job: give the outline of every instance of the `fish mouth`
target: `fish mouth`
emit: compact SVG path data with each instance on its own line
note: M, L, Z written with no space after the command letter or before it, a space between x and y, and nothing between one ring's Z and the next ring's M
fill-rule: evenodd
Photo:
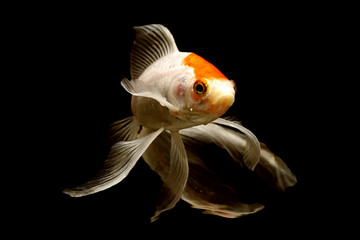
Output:
M211 113L220 117L231 107L235 100L235 90L236 92L235 82L231 80L230 80L226 82L224 82L214 81L214 85L216 86L211 94L210 99L209 97L210 103L210 109L209 109Z
M221 116L231 107L235 100L235 99L234 95L230 94L224 94L214 100L211 108L212 108L213 111L212 112L220 117Z

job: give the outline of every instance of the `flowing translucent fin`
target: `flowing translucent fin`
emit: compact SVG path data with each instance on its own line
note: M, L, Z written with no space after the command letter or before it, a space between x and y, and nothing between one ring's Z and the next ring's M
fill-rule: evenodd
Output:
M245 134L246 144L245 151L244 149L243 161L244 163L249 169L254 170L255 166L258 164L260 157L260 144L258 140L254 134L239 123L240 122L226 120L222 118L219 118L214 121L214 123L235 129ZM225 148L228 150L227 146L232 145L235 143L227 142L227 144L225 144Z
M279 190L284 191L288 187L295 185L297 181L296 177L282 160L271 152L264 143L261 143L261 155L260 160L258 164L255 169L256 173L261 177L266 180L267 183L272 186Z
M220 118L206 125L201 125L186 129L180 131L181 135L188 136L194 139L194 141L198 140L203 141L207 143L214 143L220 147L226 149L233 158L242 165L252 170L254 169L260 158L260 144L254 134L250 131L236 122L231 121Z
M262 143L260 144L256 138L252 133L237 122L222 119L218 119L214 122L206 125L193 127L188 129L181 130L180 132L185 138L186 142L192 142L193 146L199 141L206 143L214 143L220 147L226 149L235 161L239 162L243 166L255 171L261 178L265 179L268 184L279 190L284 190L288 187L293 186L296 182L296 177L282 160L276 156ZM186 150L190 151L191 147Z
M140 81L133 81L135 80L129 81L128 79L124 78L121 82L121 84L124 88L127 91L131 94L135 96L138 96L152 98L159 102L162 106L166 107L170 110L177 112L180 109L173 105L169 102L167 100L157 89L149 88L150 87L144 84Z
M168 29L162 25L158 24L152 24L133 28L136 30L136 38L133 45L130 57L130 71L132 79L137 79L147 67L159 59L167 55L178 51L176 44L172 35Z
M201 159L198 155L199 149L206 146L206 142L185 137L183 139L188 158L189 168L189 174L187 183L184 191L181 197L182 199L192 205L193 208L204 210L204 213L216 215L223 217L232 218L238 217L259 211L263 208L263 205L256 203L248 204L243 202L238 198L242 194L231 186L224 182L222 178L206 166L206 159ZM168 144L170 141L170 134L164 130L153 142L143 156L144 159L151 168L153 170L160 175L163 180L165 180L169 171L170 163L170 158L168 148ZM221 127L216 125L214 126Z
M242 193L231 186L229 182L225 183L222 178L206 166L206 159L202 160L197 154L197 148L193 143L187 144L185 139L185 145L187 149L188 158L189 160L190 172L187 186L182 197L182 199L190 204L193 208L202 209L204 214L210 214L228 218L235 218L247 215L262 210L264 206L258 203L245 203L240 200Z
M180 134L177 132L172 132L171 135L170 163L169 170L166 178L162 187L155 214L151 219L152 222L159 218L159 216L162 212L173 208L180 199L186 185L188 177L189 170L186 152Z
M135 165L138 160L153 141L163 130L162 128L158 130L138 139L130 141L121 141L112 146L108 157L104 164L103 168L89 181L77 187L69 189L65 189L63 192L73 197L79 197L95 193L109 188L123 180L127 176L130 171Z
M137 121L136 120L134 116L132 116L112 123L109 130L111 134L110 136L110 140L112 144L114 144L119 141L128 141L135 140L141 127Z

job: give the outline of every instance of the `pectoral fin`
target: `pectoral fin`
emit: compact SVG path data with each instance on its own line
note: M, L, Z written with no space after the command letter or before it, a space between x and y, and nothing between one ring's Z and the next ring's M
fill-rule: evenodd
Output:
M121 84L124 88L127 91L131 94L135 96L146 97L154 99L159 102L162 106L166 107L170 110L176 112L180 109L169 102L167 100L157 89L154 89L146 85L140 81L135 81L133 80L129 81L128 79L124 78L121 82Z

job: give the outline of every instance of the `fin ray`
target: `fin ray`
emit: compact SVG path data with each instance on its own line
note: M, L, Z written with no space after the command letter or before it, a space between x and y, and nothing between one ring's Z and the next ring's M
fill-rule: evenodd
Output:
M115 122L111 124L109 131L111 133L110 138L111 143L114 144L119 141L131 141L136 139L137 137L138 128L140 127L134 116L132 116L120 120Z
M247 141L246 142L246 146L244 151L243 162L249 169L254 170L255 167L258 163L260 159L260 144L258 140L254 134L249 130L237 122L235 121L231 121L221 118L219 118L214 121L214 123L224 126L230 127L238 130L244 134ZM227 144L231 144L230 142Z
M253 171L259 161L260 157L260 144L257 139L255 135L250 131L236 122L231 121L220 118L206 125L201 125L186 129L181 130L180 132L182 135L190 137L194 139L202 141L206 143L214 143L220 147L227 150L232 157L243 166L245 166Z
M295 174L293 174L286 164L282 161L283 160L271 152L267 146L263 143L261 143L261 155L260 160L258 164L255 169L255 172L261 177L266 180L269 185L272 186L281 191L285 191L286 188L295 185L297 181Z
M172 35L168 29L162 25L158 24L152 24L133 28L136 30L136 37L132 49L130 56L130 71L132 79L137 79L148 66L159 59L167 55L178 51L175 41Z
M186 185L189 173L189 169L186 151L180 135L178 132L172 132L171 135L170 163L169 169L165 180L161 190L161 194L159 198L155 213L151 220L151 221L155 221L159 216L162 212L173 208L180 199L182 195Z
M91 179L85 183L77 187L69 189L65 189L64 193L74 197L79 197L84 196L98 192L106 189L111 187L120 182L125 178L148 147L152 142L163 130L162 128L158 130L138 139L130 141L120 141L115 144L111 149L108 157L104 164L103 168Z
M256 203L247 204L240 200L241 193L227 183L218 175L207 167L206 160L201 159L198 154L199 148L202 148L207 143L201 140L197 141L190 141L191 139L183 135L182 139L187 153L189 168L189 174L186 186L182 195L181 194L181 199L191 204L193 208L202 209L204 213L230 218L235 218L259 211L264 207L262 204ZM161 179L165 182L170 166L170 154L167 145L170 141L171 137L169 132L163 131L159 136L150 146L143 157L146 162L151 168L155 172L160 175Z
M124 78L121 82L121 84L124 88L127 91L131 94L135 96L138 96L152 98L159 102L162 106L166 107L170 110L175 111L179 111L179 108L174 106L174 105L167 101L167 100L157 89L151 88L150 88L144 84L140 81L135 81L133 80L129 81L128 79Z
M213 143L222 148L227 150L234 160L250 169L255 171L257 175L265 180L270 186L283 191L288 187L293 186L297 181L296 177L282 160L268 149L264 143L259 143L255 136L248 130L237 122L223 119L218 119L204 126L198 126L179 131L184 138L185 143L189 142L193 145L199 144L198 141L208 144L209 143Z

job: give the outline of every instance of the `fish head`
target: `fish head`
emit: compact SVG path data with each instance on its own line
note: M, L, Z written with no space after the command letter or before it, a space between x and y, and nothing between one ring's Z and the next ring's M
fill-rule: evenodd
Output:
M235 82L231 80L219 79L207 79L204 78L200 79L196 79L193 84L190 96L189 102L191 102L191 111L199 113L208 114L215 116L216 118L221 116L231 107L235 100Z
M234 81L230 80L226 77L213 65L201 57L191 52L184 60L186 66L193 68L193 76L188 87L188 93L186 97L186 109L189 110L194 117L198 116L199 119L204 119L205 123L212 121L221 116L231 107L235 100L236 85Z

